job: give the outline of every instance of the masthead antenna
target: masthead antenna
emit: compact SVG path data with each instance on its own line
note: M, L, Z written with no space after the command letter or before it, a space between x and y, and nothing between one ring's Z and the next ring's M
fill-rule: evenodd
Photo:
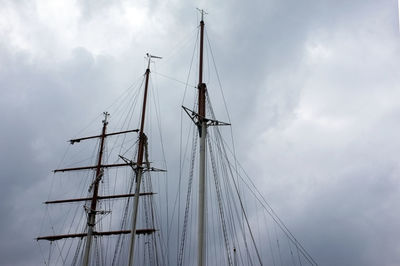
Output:
M205 15L209 14L203 9L196 8L201 14L201 20L202 22L204 18L204 14Z
M162 57L157 56L149 54L150 53L146 53L146 55L148 59L148 67L147 67L149 70L151 60L152 58L157 59L162 59Z

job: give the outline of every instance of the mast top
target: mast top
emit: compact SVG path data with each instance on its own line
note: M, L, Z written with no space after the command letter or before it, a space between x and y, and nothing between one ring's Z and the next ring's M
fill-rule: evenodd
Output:
M150 53L146 53L146 57L148 58L148 65L147 69L150 69L150 65L151 61L152 58L157 59L162 59L162 57L157 56L149 54Z
M197 8L197 9L201 14L201 22L204 22L204 15L205 15L209 14L203 9L201 9Z
M107 118L111 115L106 111L104 113L103 111L104 118L103 122L102 120L103 124L108 124Z

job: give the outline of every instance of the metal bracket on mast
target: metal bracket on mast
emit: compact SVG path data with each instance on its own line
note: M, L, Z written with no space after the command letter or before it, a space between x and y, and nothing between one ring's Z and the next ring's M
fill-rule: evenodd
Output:
M182 106L182 107L187 114L196 125L198 126L200 125L200 121L206 121L206 125L209 126L228 126L232 124L228 123L212 119L209 119L200 115L194 111L184 106Z
M204 15L207 15L209 13L204 10L205 9L196 8L201 14L201 20L204 20Z
M102 168L100 168L99 173L93 181L88 190L89 194L91 192L93 187L95 184L100 182L101 181L104 174L104 169Z
M89 214L91 212L95 212L96 214L105 215L103 214L108 214L112 212L111 210L92 210L88 207L85 204L83 207L86 213Z
M131 166L134 171L137 171L138 167L136 163L121 155L119 155L120 158L127 163L127 165ZM144 170L142 171L149 171L162 172L166 172L166 170L156 168L152 167L140 167ZM149 163L151 163L150 161Z
M148 65L147 69L150 69L150 63L155 61L151 61L152 58L157 59L162 59L162 57L149 54L150 53L146 53L146 57L145 58L147 57L148 61Z

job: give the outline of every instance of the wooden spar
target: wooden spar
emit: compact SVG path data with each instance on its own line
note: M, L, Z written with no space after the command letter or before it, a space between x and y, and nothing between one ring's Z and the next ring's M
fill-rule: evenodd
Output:
M145 143L147 142L147 138L144 132L145 119L147 99L148 85L149 78L150 74L150 64L152 58L161 58L159 57L153 56L147 53L148 61L148 65L145 74L145 86L143 100L142 110L141 123L139 133L139 143L137 159L136 166L137 164L136 173L136 181L135 194L133 206L131 231L130 242L129 261L128 265L133 266L134 262L134 253L136 233L137 218L139 199L140 189L143 170L142 165L143 161L144 149Z
M43 202L46 204L50 204L67 203L74 202L91 200L93 198L89 197L86 197L88 198L79 198L71 199L59 200L49 201ZM98 200L111 199L125 198L129 197L133 197L136 195L134 194L120 194L116 195L100 196L97 197ZM145 193L140 193L139 196L144 196L152 195L156 194L151 192L147 192Z
M44 240L53 241L68 238L79 238L86 237L88 233L81 233L77 234L71 234L59 235L45 236L36 238L36 240ZM121 230L119 231L99 232L93 231L92 234L94 236L102 236L113 235L128 234L132 232L129 230ZM156 231L155 229L137 229L136 232L137 235L142 234L150 234Z
M204 31L204 10L201 10L200 33L200 43L199 66L199 73L198 96L198 113L199 117L198 124L200 139L199 183L198 194L199 192L198 199L198 243L197 265L201 266L205 265L205 244L206 224L205 209L206 193L205 189L206 185L206 171L205 167L206 161L206 142L207 126L206 113L206 85L203 81L203 53Z
M57 169L53 171L54 173L59 172L73 171L80 170L84 170L97 169L98 167L98 165L94 166L89 166L77 167L71 168ZM137 164L131 163L122 163L120 164L116 164L100 165L101 168L105 168L120 167L136 165Z
M95 138L99 138L103 135L98 135L94 136L86 137L74 139L69 140L70 143L73 144L77 142L79 142L83 140L91 139ZM134 130L129 130L118 132L111 133L105 134L105 138L106 137L114 135L123 134L133 132L137 132L140 130L136 129Z
M83 265L88 265L89 263L92 236L97 236L119 234L128 234L132 231L122 231L100 232L93 231L96 219L96 215L98 212L96 209L98 200L123 198L136 196L133 194L125 194L102 196L98 196L99 184L103 175L103 169L108 168L129 166L133 168L138 166L133 161L117 164L102 164L102 159L104 150L105 140L106 137L120 134L124 134L132 132L138 132L138 129L110 133L106 133L108 113L104 112L105 118L103 121L103 127L100 135L79 138L70 140L71 144L84 140L96 138L100 138L100 143L97 166L86 166L70 168L58 169L54 170L54 172L61 172L85 170L89 170L96 169L95 176L92 184L93 190L93 197L70 199L50 201L46 201L45 204L52 204L72 202L85 201L91 200L91 204L88 215L88 233L65 235L46 236L35 238L38 240L47 240L52 241L66 238L81 237L87 237L84 254ZM145 234L152 233L155 229L138 229L135 234ZM145 171L164 171L164 170L151 167L142 169ZM151 192L141 193L139 196L145 196L155 194Z
M59 172L75 171L82 170L86 170L97 169L97 166L84 166L80 167L68 168L61 169L57 169L53 171L54 173ZM132 166L130 167L136 166L136 163L132 162L128 162L130 163L113 164L101 165L101 168L110 168L119 167ZM142 167L142 171L146 171L165 172L166 170L153 167L149 167L145 166L147 167Z
M106 111L104 114L105 117L103 121L103 126L102 133L100 139L100 146L99 150L98 161L95 176L93 183L93 194L90 209L88 215L88 230L84 254L83 263L84 266L88 266L89 264L90 253L95 223L96 217L96 210L98 198L98 194L99 184L101 179L103 175L102 162L104 148L104 144L106 135L106 130L108 122L107 123L107 118L109 115Z

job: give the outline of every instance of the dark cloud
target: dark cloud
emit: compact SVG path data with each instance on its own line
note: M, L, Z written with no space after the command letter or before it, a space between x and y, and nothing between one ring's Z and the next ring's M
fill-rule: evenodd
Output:
M399 119L398 96L400 58L397 3L369 1L254 1L250 4L238 0L219 4L201 3L209 12L206 23L232 121L237 144L238 156L272 204L297 237L321 265L398 265L396 234L400 219L396 212L399 200L398 178L399 174L398 152L400 144L397 137ZM43 260L33 239L38 233L42 216L41 202L47 198L50 170L55 168L62 156L66 141L91 121L144 71L143 55L149 51L165 57L156 71L185 81L193 42L180 41L193 37L197 16L193 4L185 2L162 3L155 1L135 7L124 1L79 1L75 4L62 3L59 18L52 23L54 7L50 3L23 1L5 1L0 22L0 110L2 114L0 146L0 167L2 171L0 182L0 209L3 214L0 223L0 256L2 265L37 265ZM165 138L169 143L168 157L174 157L178 141L175 136L179 126L171 126L178 120L183 88L172 81L154 74L154 81L166 87L160 98L169 104L162 107L163 119ZM215 110L220 120L227 120L216 76L208 76ZM177 159L171 159L169 170L178 165ZM188 58L178 57L182 50ZM189 87L189 94L196 91Z

